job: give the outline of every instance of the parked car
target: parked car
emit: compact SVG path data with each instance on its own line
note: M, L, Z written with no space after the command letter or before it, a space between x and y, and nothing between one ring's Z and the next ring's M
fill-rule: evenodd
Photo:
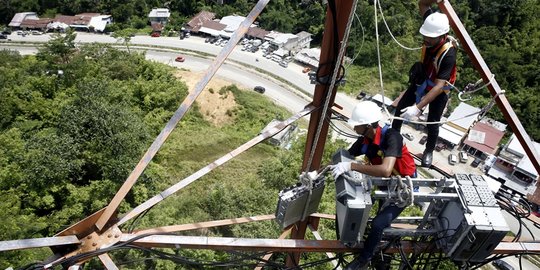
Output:
M500 259L493 261L493 265L499 269L504 270L514 270L514 267L513 267L507 262Z
M466 152L462 151L460 151L459 154L459 161L462 163L466 163L468 160L468 156Z
M447 148L446 144L445 144L441 142L440 142L436 144L435 149L436 151L440 151L446 149L447 149Z
M457 158L455 154L449 154L448 157L448 163L451 165L455 165L457 162Z
M476 159L471 163L471 166L475 168L478 167L478 166L481 162L482 160L478 158L474 158Z
M184 62L185 61L185 57L183 56L177 56L175 59L176 62Z
M265 88L261 86L255 86L254 88L254 92L255 91L262 94L265 92Z
M366 94L364 91L361 91L356 97L356 99L361 100L365 98Z
M302 71L303 73L307 73L311 71L311 68L309 67L305 67Z
M151 35L151 37L160 37L160 33L156 32L153 32Z
M414 136L410 133L403 133L402 136L410 141L413 141L414 140Z
M426 143L427 139L427 135L425 135L419 140L419 144L424 145Z
M7 36L4 34L0 34L0 39L7 39Z
M284 61L282 61L278 64L281 66L287 68L288 66L288 62Z

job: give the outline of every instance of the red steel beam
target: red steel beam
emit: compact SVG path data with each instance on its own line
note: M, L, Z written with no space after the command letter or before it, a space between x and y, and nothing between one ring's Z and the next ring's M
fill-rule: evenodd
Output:
M501 89L497 82L468 33L448 0L439 0L438 3L439 8L448 16L451 26L467 53L475 68L480 74L484 82L487 83L491 81L491 83L487 86L492 96L496 96L495 100L497 105L503 114L506 120L514 132L539 175L540 175L540 160L531 140L505 96L501 94ZM536 189L534 197L535 197L535 203L540 204L540 189Z
M248 217L211 221L195 223L178 225L167 226L149 229L135 231L134 233L139 234L143 234L154 233L154 234L175 232L193 230L223 226L239 224L256 221L260 221L271 220L275 219L275 214L269 215L264 215Z
M98 257L107 270L119 270L119 269L107 253L103 253L105 254L100 254Z
M265 265L265 261L268 261L271 257L273 254L274 253L269 253L264 256L263 255L262 261L260 261L254 269L255 270L263 270L263 269ZM289 228L288 230L284 230L280 235L278 239L284 239L289 235L291 230Z
M186 98L154 141L111 201L94 226L100 231L102 231L124 198L164 143L173 130L189 109L225 60L235 47L239 40L244 37L247 31L270 0L259 0L258 2L238 28L234 33L225 47L221 51L206 72L203 78L197 84L194 89Z
M309 240L287 239L257 239L214 237L185 236L157 235L153 235L133 241L131 244L149 247L176 248L181 247L185 249L237 250L265 252L334 252L338 253L349 252L356 252L363 248L363 243L360 243L354 248L344 245L337 240ZM495 254L515 254L525 252L540 252L540 242L500 242L492 253ZM423 250L427 252L440 251L433 245L429 243L412 241L400 241L405 253L417 252ZM120 242L128 242L133 238L139 236L135 234L123 234L121 238ZM389 253L396 253L400 250L395 247L390 247L384 252ZM379 244L383 246L388 243L384 241Z
M334 103L337 87L330 89L332 74L335 69L336 65L340 65L342 61L339 57L339 46L346 46L346 44L340 44L345 36L349 17L353 8L353 4L357 1L350 0L348 1L329 1L327 8L324 32L321 48L320 59L316 77L326 77L329 85L317 84L314 89L313 105L319 109L311 114L308 130L303 162L302 171L309 171L318 170L320 167L329 127L329 122L325 121L321 124L321 119L329 119L331 114L330 108ZM292 239L304 239L308 223L304 221L294 225L291 235ZM300 253L295 253L287 257L287 266L291 267L298 264ZM330 91L329 107L325 112L322 108L325 103L328 91ZM331 4L335 4L335 19L331 9Z
M0 252L4 251L24 249L46 247L59 246L72 245L76 245L81 244L79 240L74 234L69 236L60 236L41 238L26 239L20 240L16 240L0 241Z
M319 126L320 120L331 116L331 111L329 107L325 113L321 109L325 102L327 91L331 91L331 95L329 104L330 108L334 103L335 97L337 90L336 84L333 89L326 89L330 87L322 84L316 84L313 99L313 105L320 109L312 113L309 124L302 168L303 171L312 171L320 168L323 153L329 126L328 122L324 121L323 125ZM353 7L354 1L335 1L336 19L336 25L334 25L333 16L329 6L327 9L324 33L322 42L319 66L316 75L322 77L327 76L328 80L328 84L330 83L331 75L334 70L335 65L340 65L341 61L338 62L338 57L336 45L347 46L340 43L344 36L349 16ZM322 128L318 139L316 138L318 127ZM311 155L313 155L311 164L308 164ZM337 28L337 38L335 31Z

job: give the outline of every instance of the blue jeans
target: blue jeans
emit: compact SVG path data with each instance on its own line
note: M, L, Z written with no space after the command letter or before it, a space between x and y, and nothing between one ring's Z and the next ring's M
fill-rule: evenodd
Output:
M389 227L394 219L405 209L397 206L393 204L390 204L377 214L371 223L371 230L364 244L364 248L360 253L358 257L361 260L368 262L374 254L375 249L380 242L382 238L383 230Z

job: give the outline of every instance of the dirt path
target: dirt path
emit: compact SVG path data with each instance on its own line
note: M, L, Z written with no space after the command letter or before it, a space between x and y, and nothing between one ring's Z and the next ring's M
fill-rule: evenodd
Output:
M226 93L222 95L219 92L220 89L233 84L233 83L222 78L214 76L206 87L199 96L196 101L200 108L201 112L206 120L217 126L221 126L225 124L229 123L233 120L229 112L233 110L237 105L234 96ZM175 74L175 76L185 82L190 92L194 90L195 85L200 81L204 74L204 72L194 72L186 70L178 70Z

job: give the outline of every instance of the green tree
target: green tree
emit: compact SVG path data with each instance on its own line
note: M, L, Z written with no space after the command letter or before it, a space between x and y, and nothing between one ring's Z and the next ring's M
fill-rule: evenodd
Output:
M65 64L69 62L75 51L75 43L76 33L71 29L64 34L59 33L53 34L50 41L44 45L43 49L40 49L37 55L38 59L47 60L48 62Z
M117 41L123 43L126 47L128 51L128 53L130 53L130 49L129 47L131 39L135 34L136 32L136 30L128 28L126 29L118 30L113 33L112 36L113 37L117 39Z
M134 167L137 158L142 155L143 145L149 141L149 131L143 123L140 111L131 109L127 99L113 99L113 91L107 81L102 79L88 79L80 82L75 97L71 103L65 106L60 115L58 123L59 131L73 139L74 143L80 147L79 158L83 160L84 174L82 178L85 181L104 179L109 179L116 182L122 182L127 176L130 169Z

